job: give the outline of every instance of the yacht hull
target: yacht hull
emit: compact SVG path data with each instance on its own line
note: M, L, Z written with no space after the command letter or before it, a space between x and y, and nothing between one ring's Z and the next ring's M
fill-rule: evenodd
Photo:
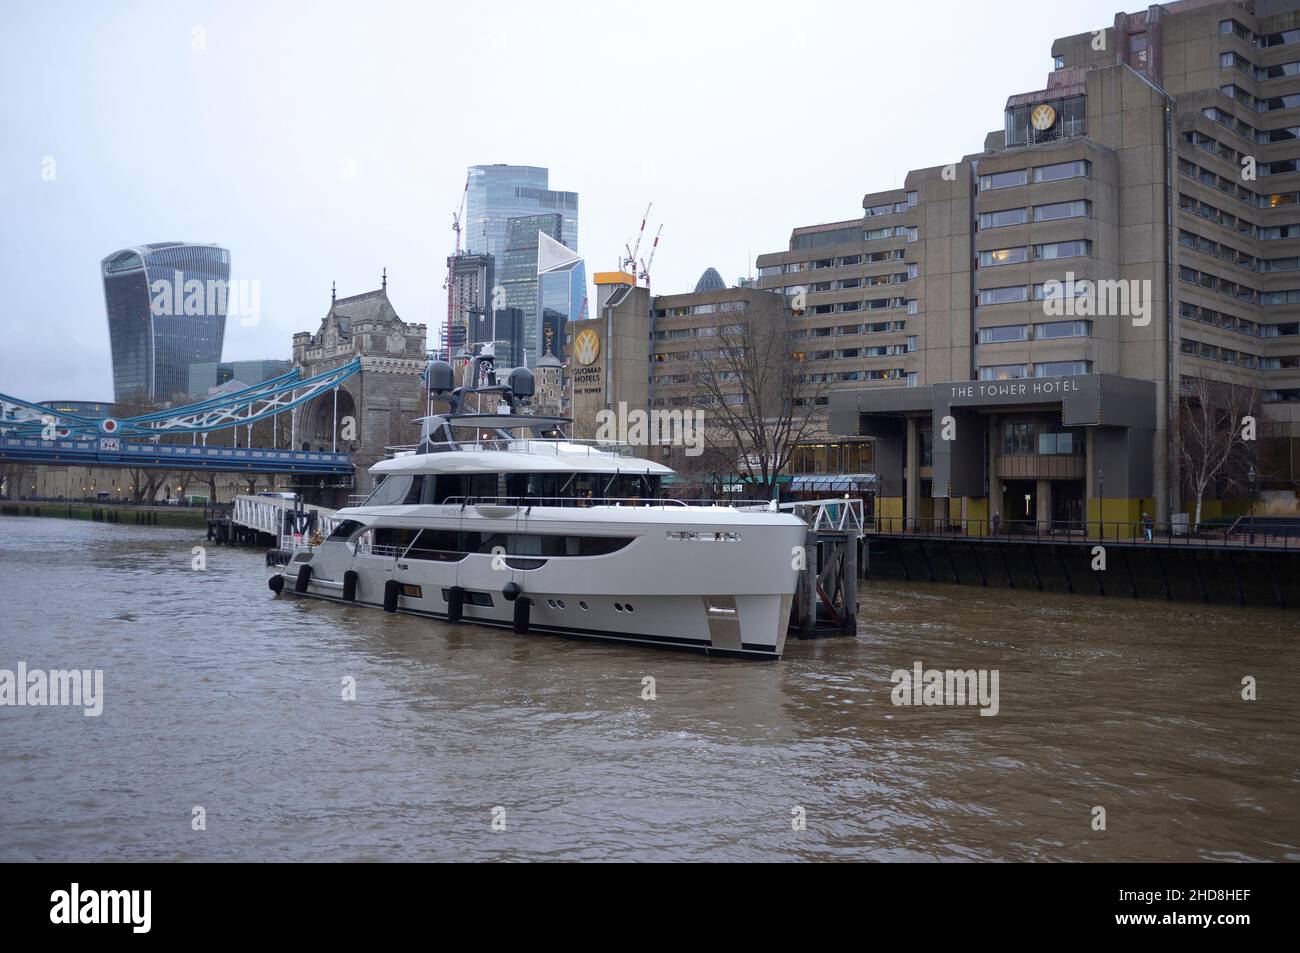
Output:
M615 551L604 555L549 557L480 552L415 559L411 551L385 556L335 539L308 553L300 553L271 580L281 592L383 609L386 601L397 612L448 621L452 602L460 603L463 623L744 658L774 660L783 652L806 526L795 517L774 513L750 513L705 507L634 511L626 507L490 509L432 506L342 511L339 517L363 519L370 528L397 527L478 533L486 540L491 533L614 537L626 542Z

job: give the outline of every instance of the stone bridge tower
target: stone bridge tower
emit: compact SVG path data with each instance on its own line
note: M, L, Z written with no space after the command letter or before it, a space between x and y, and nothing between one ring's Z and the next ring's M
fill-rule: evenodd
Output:
M322 487L321 502L346 503L346 495L368 493L374 487L368 468L386 455L386 447L418 442L419 425L414 421L425 413L424 394L419 376L426 362L426 325L402 322L388 298L386 272L380 289L340 299L331 292L331 304L316 333L300 332L293 335L293 362L305 378L361 358L362 370L338 388L336 413L334 392L325 393L295 411L293 424L297 449L352 451L356 465L355 489Z

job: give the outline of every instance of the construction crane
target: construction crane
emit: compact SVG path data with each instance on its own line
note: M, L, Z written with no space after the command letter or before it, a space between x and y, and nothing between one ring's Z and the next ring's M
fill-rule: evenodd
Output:
M622 264L624 270L635 277L637 273L638 258L637 256L651 209L653 203L649 203L645 212L634 244L624 246L627 255Z
M452 359L451 348L451 331L455 318L456 304L454 298L454 259L459 257L461 253L461 243L462 221L467 201L468 187L471 182L468 173L459 207L452 215L452 227L455 237L452 260L449 264L444 286L448 293L447 321L444 337L444 343L447 353L447 360L450 364Z
M651 248L648 260L641 260L639 278L645 282L647 289L650 289L650 271L663 227L661 222L656 232Z

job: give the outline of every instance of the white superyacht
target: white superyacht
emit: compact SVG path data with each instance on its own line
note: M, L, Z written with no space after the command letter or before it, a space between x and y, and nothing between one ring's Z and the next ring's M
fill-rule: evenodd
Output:
M335 531L316 549L299 553L269 580L273 590L453 621L512 628L514 632L556 634L758 659L780 658L798 578L795 555L806 539L807 525L797 517L763 506L692 505L660 498L660 481L672 469L628 454L626 448L565 438L561 429L568 420L518 412L534 392L531 372L513 369L506 384L497 385L490 354L475 360L472 386L451 391L452 368L432 361L427 371L431 391L448 398L452 412L423 418L420 446L373 465L378 486L362 505L338 511ZM470 394L498 402L499 413L461 413L460 408Z

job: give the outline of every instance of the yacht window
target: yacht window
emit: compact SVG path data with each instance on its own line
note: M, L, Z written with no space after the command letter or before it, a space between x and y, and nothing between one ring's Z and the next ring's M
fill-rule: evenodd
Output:
M495 533L484 536L477 550L481 553L490 553L497 547L503 548L506 555L559 557L570 556L590 556L607 555L622 549L632 542L631 537L567 536L544 534Z
M358 529L364 524L355 520L344 520L337 526L329 536L329 540L343 540L347 539Z
M494 499L500 496L498 485L498 475L494 473L487 474L440 474L433 478L434 486L425 497L430 501L441 503L452 500L459 502L465 498L478 499Z
M385 476L365 502L365 506L386 506L403 504L411 490L414 479L411 475L401 474L394 474ZM419 500L417 491L415 499Z
M419 534L406 552L407 558L433 561L456 562L464 558L466 554L458 549L458 535L455 531L424 529Z
M396 555L401 555L415 540L420 530L412 528L390 527L381 527L375 529L375 546L388 548L396 551Z

